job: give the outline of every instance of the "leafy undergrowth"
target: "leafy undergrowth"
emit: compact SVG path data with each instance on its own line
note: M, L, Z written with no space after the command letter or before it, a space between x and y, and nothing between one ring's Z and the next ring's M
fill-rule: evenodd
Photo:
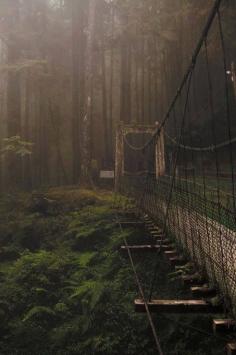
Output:
M40 355L69 354L90 355L157 354L145 315L139 315L134 312L133 301L137 295L132 273L126 256L119 251L123 236L115 222L114 196L108 192L81 191L74 188L66 188L46 191L30 195L4 196L0 201L1 220L0 229L0 328L1 332L0 347L0 354ZM180 316L169 319L159 316L154 319L166 354L222 354L222 340L211 339L193 328L193 326L203 329L209 318L189 317L185 320L187 327L179 326ZM163 297L174 295L180 298L182 290L176 282L170 282L167 277L168 268L160 256L157 283L157 293ZM156 258L145 258L135 257L135 262L143 283L148 285ZM144 230L136 228L123 231L132 243L144 237Z

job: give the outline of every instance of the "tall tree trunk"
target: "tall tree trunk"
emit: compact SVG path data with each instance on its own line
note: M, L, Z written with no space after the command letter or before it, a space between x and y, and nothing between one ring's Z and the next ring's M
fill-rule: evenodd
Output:
M71 10L72 8L72 138L73 182L78 183L81 171L82 139L82 123L84 112L84 80L85 76L84 71L84 63L85 41L85 35L84 31L85 23L85 13L86 5L84 0L73 0Z
M125 89L126 91L126 86L127 64L126 66L127 54L125 42L123 37L121 40L121 61L120 78L121 76L120 83L120 121L126 122L126 94Z
M92 79L93 75L92 70L93 42L94 30L95 26L96 0L90 0L88 10L88 20L87 41L85 55L86 60L85 75L85 94L84 111L84 115L82 125L82 139L81 162L82 162L81 169L81 180L82 184L87 184L92 182L91 179L90 167L91 163L90 138L91 113L92 93Z
M109 142L109 129L108 125L107 104L107 94L106 73L106 67L105 46L105 41L104 37L105 37L103 21L104 23L104 17L103 15L102 17L100 13L101 18L101 49L100 47L101 55L101 59L102 79L102 114L103 118L104 138L104 167L107 168L109 164L109 149L110 151Z
M140 103L139 86L139 74L138 57L138 53L137 48L134 49L135 55L135 60L134 58L135 64L135 81L134 83L135 97L136 115L134 121L138 122L139 124L140 120Z
M233 85L234 93L235 101L236 99L236 71L235 64L232 60L231 67L231 78Z
M49 178L50 174L49 169L50 168L49 163L49 141L48 118L49 109L48 106L48 101L47 97L48 95L47 88L48 82L44 79L48 74L48 68L44 65L43 72L43 76L39 84L39 99L38 97L39 103L39 129L38 133L39 137L39 157L40 171L40 175L41 184L45 185L49 184ZM47 11L47 0L41 0L40 31L47 31L48 26ZM40 53L43 60L47 60L47 50L42 40Z
M113 44L114 36L114 28L115 10L112 2L111 4L111 45L110 64L110 84L109 103L109 138L108 136L109 141L110 163L112 166L113 156L112 158L113 148L113 94L114 74L114 42Z
M7 88L7 133L9 137L15 136L21 134L21 107L20 84L20 76L19 72L15 71L9 71L8 75ZM14 3L9 5L11 9L11 16L9 16L9 27L10 35L9 35L7 59L9 65L17 65L20 58L20 49L15 36L14 33L11 32L14 25L19 22L19 2L16 0ZM7 159L7 184L9 188L16 188L20 186L21 182L21 161L20 157L10 153Z
M121 42L121 74L120 97L120 121L124 121L126 123L130 122L131 97L131 91L130 93L131 87L131 59L130 57L131 53L127 31L128 23L128 16L124 16L124 31L122 35Z
M148 118L147 123L151 124L152 122L152 80L151 63L151 42L149 39L148 44L149 57L148 62L148 78L147 82L148 88L148 98L147 102L148 106Z
M72 143L73 165L73 182L77 184L80 171L80 136L81 138L80 131L80 116L79 111L80 113L79 100L79 52L80 48L79 43L79 37L80 31L79 24L81 27L81 23L79 23L79 8L78 4L80 4L75 0L73 0L72 5L72 65L73 69L72 72L72 102L73 108L72 131Z
M57 184L60 185L61 183L66 184L70 183L69 182L68 176L66 170L63 158L61 147L61 140L60 127L61 117L60 108L56 105L54 105L54 107L50 101L48 105L49 107L49 115L52 127L54 134L56 146L57 159ZM57 120L55 120L55 115L57 118Z
M142 74L141 91L141 122L144 123L145 123L145 38L143 38L142 41Z
M161 122L163 118L163 112L162 105L160 97L159 98L159 103L158 100L158 65L160 62L160 58L159 60L160 52L158 57L157 55L158 51L157 50L157 41L155 35L153 39L154 53L154 99L155 101L153 107L154 113L153 111L154 122Z
M25 77L25 99L24 101L25 105L24 114L25 112L24 133L24 139L29 142L31 140L30 131L30 106L31 102L30 87L31 75L30 70L27 70ZM30 190L32 187L32 174L31 176L32 171L31 160L31 156L27 155L24 159L23 166L23 175L24 185L27 190Z
M127 104L126 102L127 108L126 107L127 113L127 122L130 123L132 119L131 114L132 110L131 109L131 89L132 73L131 69L132 63L132 53L130 41L128 38L127 45L127 72L126 91L126 96Z

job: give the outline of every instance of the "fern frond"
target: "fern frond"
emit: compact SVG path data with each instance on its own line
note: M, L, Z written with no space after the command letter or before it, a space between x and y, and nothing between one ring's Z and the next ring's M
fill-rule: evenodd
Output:
M43 306L36 306L32 308L27 312L27 313L23 319L23 322L30 321L28 320L35 319L39 319L46 318L46 319L50 318L54 318L56 315L56 314L51 308Z

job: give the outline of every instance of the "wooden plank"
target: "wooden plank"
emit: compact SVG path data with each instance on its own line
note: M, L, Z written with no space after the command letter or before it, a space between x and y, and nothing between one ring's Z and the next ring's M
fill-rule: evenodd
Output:
M163 234L161 232L153 230L149 231L150 234L155 237L156 235L156 237L163 236Z
M157 243L162 247L160 248L164 251L166 251L170 250L170 245L168 245L161 243Z
M142 252L149 251L155 251L160 250L160 245L133 245L129 246L121 246L121 250L125 250L129 249L133 251L138 251Z
M232 319L214 319L213 322L213 331L214 333L221 332L230 332L235 330L236 325L236 321Z
M145 223L145 226L150 230L161 230L158 226L153 223Z
M170 250L171 246L168 244L167 244L164 242L157 240L154 241L161 246L162 246L162 250L165 251Z
M178 252L175 250L167 250L165 251L164 252L165 256L169 257L167 258L172 258L178 256Z
M196 273L191 275L186 275L182 276L182 280L185 285L192 285L194 284L199 286L204 284L205 282L206 284L206 281L200 274Z
M159 233L160 235L161 231L158 227L152 226L148 227L150 226L146 226L146 227L150 233Z
M194 286L190 288L192 293L195 297L212 297L216 296L216 290L207 286Z
M162 245L158 243L159 244L153 244L139 245L121 246L121 250L125 250L129 249L139 251L149 251L162 250L169 249L169 246L167 245Z
M155 235L151 234L151 236L152 238L159 242L163 242L165 244L171 243L166 239L166 236L160 233L160 234L158 233L157 235L153 234Z
M145 224L148 226L154 226L154 222L152 220L148 219L144 219Z
M162 241L162 240L165 236L162 235L162 234L156 233L158 234L152 234L148 236L156 240L158 240L158 239Z
M144 218L143 221L144 219L145 224L153 224L153 221L152 220L148 218Z
M228 343L226 348L227 350L227 355L236 355L236 343Z
M152 221L151 217L149 215L145 215L144 214L143 219L148 221Z
M165 238L155 238L155 239L157 243L162 243L162 244L167 246L168 244L170 250L170 244L171 246L172 242Z
M222 311L222 306L215 306L208 302L204 300L153 300L147 303L150 311L154 312L163 313L218 313ZM141 313L145 312L145 306L143 300L139 299L134 300L135 307L135 311Z
M161 230L156 224L152 223L148 224L150 223L145 223L145 225L147 228L147 229L155 231L160 231Z

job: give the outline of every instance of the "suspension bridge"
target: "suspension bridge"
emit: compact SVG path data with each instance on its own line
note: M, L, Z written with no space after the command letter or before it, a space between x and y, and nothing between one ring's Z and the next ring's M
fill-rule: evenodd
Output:
M234 329L236 316L236 196L235 173L236 163L235 155L236 149L236 127L235 123L236 103L234 88L235 83L231 80L228 47L225 40L224 1L216 0L212 8L183 79L163 120L158 122L156 126L120 125L117 130L116 149L116 191L134 198L139 209L139 216L154 238L154 244L130 245L126 239L122 248L127 251L135 276L140 296L135 302L137 312L146 312L149 320L159 354L163 354L157 331L152 320L152 312L192 313L197 312L224 313L228 319L213 320L215 329L222 328ZM140 280L135 268L132 255L138 251L144 253L152 251L152 257L158 259L160 252L164 252L174 267L191 265L191 272L183 277L183 281L190 285L193 296L201 297L188 300L163 300L153 299L158 270L158 265L154 268L149 290L143 290ZM228 354L236 354L236 344L227 344ZM210 297L218 294L218 305L210 302ZM212 47L217 48L217 58L212 57ZM131 166L131 171L127 171L127 166ZM217 70L217 81L214 74ZM118 222L122 230L122 223Z

